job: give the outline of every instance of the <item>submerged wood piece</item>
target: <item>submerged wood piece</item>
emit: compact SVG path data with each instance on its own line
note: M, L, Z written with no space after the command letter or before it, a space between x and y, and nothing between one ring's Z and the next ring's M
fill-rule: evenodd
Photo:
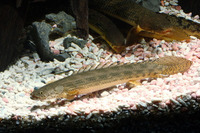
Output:
M23 46L20 42L19 39L23 29L24 24L24 20L23 19L16 8L11 4L1 4L4 2L1 2L0 9L0 19L1 17L0 24L0 71L2 71L4 70L16 60L22 52Z
M71 4L73 13L75 14L76 18L77 29L78 37L82 38L86 40L88 37L89 32L88 25L88 0L71 0Z

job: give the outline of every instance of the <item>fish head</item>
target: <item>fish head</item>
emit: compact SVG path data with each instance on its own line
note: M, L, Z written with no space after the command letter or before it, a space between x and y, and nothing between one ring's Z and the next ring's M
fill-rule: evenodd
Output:
M47 99L58 98L59 95L62 94L62 93L64 89L64 87L62 86L57 85L59 86L51 86L51 84L48 84L44 86L39 89L35 90L31 93L31 99L35 100L39 100L42 101Z
M161 32L160 31L161 38L159 39L165 39L167 41L171 41L175 40L179 41L188 40L190 39L190 35L183 29L179 27L171 27L173 28L166 29Z
M180 28L174 27L170 28L159 30L150 31L152 30L141 30L138 35L142 37L153 38L154 38L167 41L168 42L175 40L179 41L188 40L186 41L190 40L190 37L188 33L184 30Z

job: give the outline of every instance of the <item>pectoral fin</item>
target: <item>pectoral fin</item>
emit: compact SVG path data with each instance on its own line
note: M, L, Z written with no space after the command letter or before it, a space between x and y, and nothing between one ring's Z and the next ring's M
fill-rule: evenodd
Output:
M72 91L63 92L59 97L65 98L69 100L71 100L75 98L79 93L79 91L77 90L70 90Z
M126 39L126 46L129 46L135 44L140 41L141 41L142 38L143 37L138 34L143 30L139 25L135 27L133 27L131 28L128 33Z
M140 80L131 80L127 82L126 85L132 88L133 87L138 86L136 85L141 85Z

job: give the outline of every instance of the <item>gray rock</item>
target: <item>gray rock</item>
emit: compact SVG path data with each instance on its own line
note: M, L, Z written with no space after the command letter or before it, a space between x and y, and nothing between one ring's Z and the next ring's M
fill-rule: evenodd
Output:
M36 48L37 52L40 57L42 61L52 61L54 57L52 52L50 51L49 42L49 36L51 29L51 25L48 24L44 22L35 22L31 25L33 26L31 32L32 40L36 46Z
M35 22L32 24L32 28L30 32L30 36L31 40L36 46L36 50L42 61L51 61L55 58L54 57L60 61L64 61L65 59L69 57L70 56L66 54L54 55L51 51L49 45L49 40L52 39L56 39L57 37L65 35L65 34L71 30L76 28L76 26L75 19L71 16L66 14L66 13L62 11L57 14L52 13L45 16L45 22ZM55 24L58 26L54 28L52 26Z
M52 24L50 25L57 24L57 27L53 29L54 30L50 33L52 34L57 34L61 36L63 36L65 33L70 31L71 30L76 28L76 24L75 19L71 16L67 14L63 11L59 12L58 14L52 13L45 16L45 20L46 22Z
M132 0L135 2L150 10L155 11L153 12L158 12L160 8L160 0Z
M63 54L55 55L53 56L59 61L64 62L65 60L66 59L72 57L67 53L61 53Z
M70 47L72 42L76 44L81 48L83 48L87 42L86 40L80 40L75 38L69 37L70 38L65 38L63 42L63 44L65 48L66 49Z

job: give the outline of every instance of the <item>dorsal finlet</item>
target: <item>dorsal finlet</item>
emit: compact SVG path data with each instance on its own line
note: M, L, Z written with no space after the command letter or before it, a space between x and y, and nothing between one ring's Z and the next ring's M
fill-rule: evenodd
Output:
M79 73L93 70L98 69L110 67L119 66L127 64L131 64L144 63L151 63L149 62L154 63L156 64L164 61L165 60L169 60L170 57L167 57L163 59L162 58L152 59L146 60L142 62L136 62L132 63L130 62L125 63L123 62L111 62L111 61L104 63L106 62L101 62L97 64L89 65L88 65L85 67L80 68L79 70L73 73L74 74L75 74ZM162 66L162 63L161 64Z
M75 74L88 71L99 69L104 68L116 66L125 65L123 64L128 64L130 63L116 62L109 62L103 63L105 62L99 62L101 63L90 65L85 66L87 67L82 67L77 71L76 71L72 74Z

